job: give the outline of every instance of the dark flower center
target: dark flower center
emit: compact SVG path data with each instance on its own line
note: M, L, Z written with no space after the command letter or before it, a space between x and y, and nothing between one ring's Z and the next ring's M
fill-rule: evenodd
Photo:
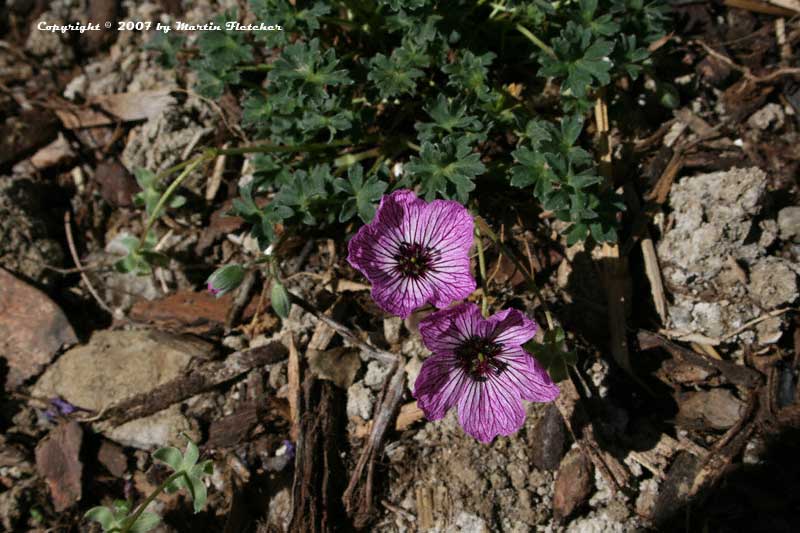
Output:
M502 345L495 343L488 339L481 337L473 336L455 349L455 354L459 363L465 372L477 381L483 382L488 380L490 371L496 375L500 375L509 365L498 358L502 350Z
M430 248L416 243L401 242L398 251L394 256L397 270L405 277L417 279L430 270L432 257Z

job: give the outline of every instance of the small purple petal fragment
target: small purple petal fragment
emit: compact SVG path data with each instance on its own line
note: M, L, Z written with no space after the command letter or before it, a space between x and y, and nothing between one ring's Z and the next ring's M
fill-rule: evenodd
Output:
M430 421L442 418L450 408L456 407L460 423L466 432L482 442L489 443L498 435L512 435L524 425L525 413L522 401L551 402L558 396L559 390L539 363L522 348L522 344L533 338L537 328L536 323L515 309L505 310L484 320L475 304L465 303L454 307L433 313L422 321L419 328L424 344L434 353L424 363L415 384L414 393L418 405Z
M68 415L73 413L79 409L69 402L59 397L54 397L50 399L50 403L56 408L61 415Z
M288 456L290 459L294 458L295 452L295 446L293 442L289 440L285 440L281 443L285 449L284 455Z
M350 241L348 247L348 262L372 283L372 296L377 305L387 312L406 318L416 309L427 303L441 309L455 301L465 298L475 290L476 284L470 270L469 251L473 241L474 222L465 207L454 201L436 200L428 203L420 199L410 190L399 190L383 197L372 222L362 227Z

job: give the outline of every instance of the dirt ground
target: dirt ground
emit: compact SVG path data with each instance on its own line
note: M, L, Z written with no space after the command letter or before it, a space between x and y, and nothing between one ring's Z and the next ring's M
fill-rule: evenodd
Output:
M242 113L233 98L210 102L190 92L191 72L160 67L141 33L125 32L69 38L33 30L39 21L77 21L91 9L115 18L205 20L238 2L14 1L0 8L0 367L5 385L0 405L0 523L6 531L100 531L81 518L88 508L121 498L139 502L168 475L148 454L165 443L184 447L186 434L214 464L206 509L195 515L184 495L163 495L152 506L165 519L155 532L305 530L297 516L316 513L311 503L326 500L325 517L341 530L475 532L575 531L796 531L800 507L798 463L800 333L797 310L800 243L800 77L796 52L800 38L800 12L766 10L761 3L672 1L678 28L662 45L680 106L651 113L625 99L609 104L610 115L626 114L625 129L612 130L620 186L627 204L617 256L604 246L567 245L554 218L542 217L508 195L489 199L490 221L534 276L579 358L556 404L527 404L528 418L521 432L486 445L463 433L453 411L437 423L424 420L410 392L427 352L418 335L419 315L405 321L383 315L369 299L368 286L346 262L346 242L322 232L293 235L284 242L286 287L309 306L294 305L284 321L271 311L263 279L248 279L239 292L216 299L203 290L213 268L237 258L248 245L244 220L226 216L248 160L232 157L221 163L219 190L206 202L209 180L188 181L185 194L198 209L164 216L159 247L172 259L144 278L109 268L125 237L142 233L141 213L133 205L136 166L158 171L179 163L196 146L233 142L223 119ZM490 246L487 257L492 299L543 320L542 310L517 267ZM117 118L83 128L88 99L131 94L114 102ZM401 357L396 366L360 348L363 343ZM336 334L340 323L358 339Z

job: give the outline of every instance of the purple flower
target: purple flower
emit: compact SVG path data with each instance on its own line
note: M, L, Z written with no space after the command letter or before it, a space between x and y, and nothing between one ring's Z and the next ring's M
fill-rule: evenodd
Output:
M455 301L465 298L475 290L476 284L470 272L469 251L473 241L473 221L467 210L458 202L438 200L429 203L419 199L411 190L399 190L383 197L372 223L362 227L349 243L348 261L372 283L372 297L381 308L390 313L406 318L416 309L429 302L437 308L445 308Z
M524 422L525 412L522 401L549 402L558 396L559 390L539 363L521 347L534 336L537 325L517 310L507 309L484 320L475 304L465 303L455 307L434 313L423 320L419 327L424 343L434 354L424 362L415 384L414 395L429 421L441 419L451 407L457 408L460 423L466 432L482 442L489 443L498 435L510 435L520 429Z

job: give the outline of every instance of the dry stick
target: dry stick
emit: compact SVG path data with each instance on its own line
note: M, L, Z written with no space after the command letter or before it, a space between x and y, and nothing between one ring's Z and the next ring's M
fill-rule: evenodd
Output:
M343 497L344 504L348 513L354 515L354 525L358 528L366 527L372 513L373 501L373 484L376 462L383 450L383 446L387 431L397 412L405 389L406 379L406 373L397 358L392 376L387 385L385 385L381 400L377 406L371 434L367 443L362 452ZM361 485L362 478L365 466L367 471L363 487Z
M601 271L605 280L609 312L609 324L611 339L611 351L615 360L628 374L633 375L631 367L626 334L625 303L627 272L627 259L620 255L620 249L618 244L611 245L604 243L601 249ZM611 186L612 170L612 156L607 109L602 91L596 100L595 113L597 129L601 136L600 155L600 172L607 180L607 186Z
M800 68L790 67L784 67L775 70L766 75L760 76L753 75L749 68L738 65L725 55L717 51L701 40L695 40L694 43L700 46L710 55L725 63L732 68L740 72L749 80L756 83L767 83L784 76L800 76Z
M326 324L354 345L360 349L368 356L389 364L396 364L399 360L398 356L391 353L374 347L363 341L349 328L321 312L308 302L293 293L289 292L291 302L296 304L306 311L312 314L319 320Z
M204 364L184 375L174 379L146 393L140 394L113 404L91 419L82 421L106 420L110 423L117 425L153 414L181 401L237 378L256 368L281 361L287 357L287 348L279 342L272 342L266 345L230 354L224 361L212 361Z
M64 217L65 232L66 234L69 250L73 260L80 273L81 278L86 285L90 293L101 307L113 316L114 312L112 310L101 298L93 286L85 272L78 255L74 242L71 227L71 216L69 211L66 211Z
M649 228L645 227L643 237L640 241L645 267L645 272L650 283L651 293L656 310L661 320L662 324L666 324L667 316L667 300L662 279L660 267ZM633 213L637 213L641 211L641 206L635 191L631 185L625 184L624 191L627 202Z

